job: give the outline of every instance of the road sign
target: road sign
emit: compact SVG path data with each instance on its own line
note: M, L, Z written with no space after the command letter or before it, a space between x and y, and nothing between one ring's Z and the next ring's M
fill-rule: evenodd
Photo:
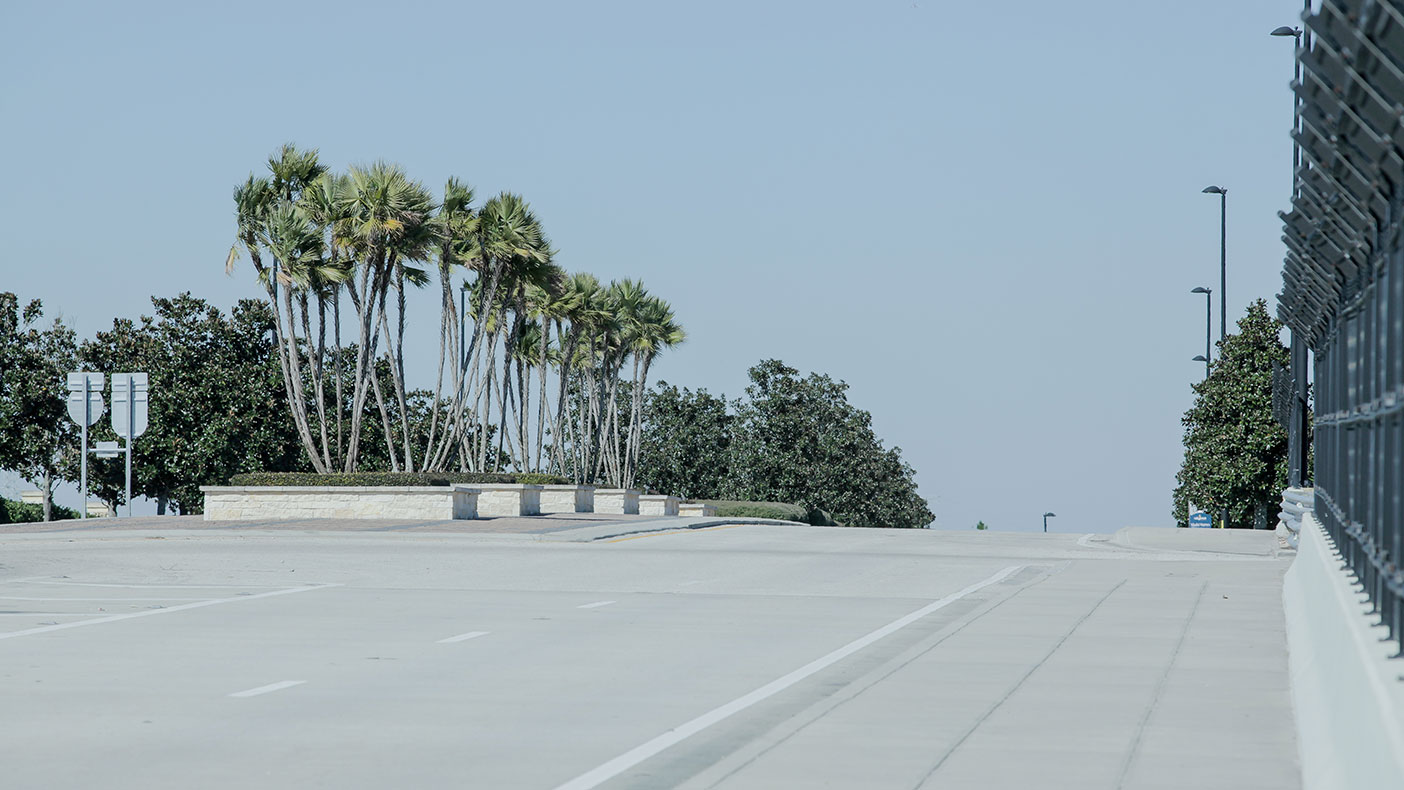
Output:
M142 371L135 373L114 373L112 377L112 398L113 402L112 427L119 437L134 437L142 435L148 426L148 375Z
M114 458L118 457L123 453L118 441L98 441L93 449L94 454L100 458Z
M1189 527L1194 528L1208 528L1212 527L1212 517L1208 512L1202 511L1193 512L1189 517Z
M103 396L105 377L103 373L89 372L69 372L67 376L67 385L69 392L67 400L67 411L73 421L83 427L88 427L94 424L103 414L105 406Z

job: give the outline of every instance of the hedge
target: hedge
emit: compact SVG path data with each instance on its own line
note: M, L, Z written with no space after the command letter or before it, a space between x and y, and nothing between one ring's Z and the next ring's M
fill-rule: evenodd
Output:
M43 521L43 508L41 504L34 504L11 500L0 497L0 523L18 523L39 522ZM80 514L74 510L51 503L51 520L77 519Z
M233 475L228 485L241 487L254 486L442 486L457 484L504 484L519 483L545 485L550 484L569 484L569 479L543 474L479 473L414 473L368 472L324 474L296 472L262 472Z
M715 507L717 517L733 517L764 518L809 523L809 511L802 506L786 503L726 500L698 500Z

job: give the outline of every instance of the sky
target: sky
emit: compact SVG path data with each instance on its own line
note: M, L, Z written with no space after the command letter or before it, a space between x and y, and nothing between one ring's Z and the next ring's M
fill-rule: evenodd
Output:
M843 380L885 444L900 446L942 529L1040 530L1047 510L1052 531L1103 532L1130 525L1172 525L1171 495L1182 454L1180 419L1203 372L1204 300L1191 287L1214 287L1214 337L1218 339L1219 197L1200 193L1210 183L1228 187L1228 308L1231 322L1260 297L1275 311L1283 254L1277 215L1290 202L1292 42L1267 32L1300 21L1299 0L912 2L761 2L265 3L10 3L0 14L0 148L8 152L0 198L0 288L42 303L89 338L117 318L151 314L150 297L189 291L223 308L260 294L247 263L227 277L223 265L235 232L231 191L285 141L317 149L332 168L390 160L436 192L451 175L473 184L480 198L509 189L531 201L568 270L638 279L673 306L690 339L655 362L652 379L737 397L750 366L767 357ZM431 386L438 348L435 288L415 294L427 318L410 328L409 385ZM11 495L26 484L9 478L0 489Z

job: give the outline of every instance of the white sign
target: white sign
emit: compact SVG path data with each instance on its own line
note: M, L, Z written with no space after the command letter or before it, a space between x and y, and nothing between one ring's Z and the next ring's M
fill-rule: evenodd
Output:
M105 374L93 372L69 372L67 376L67 385L69 392L67 399L67 410L70 417L75 423L85 427L91 426L100 418L104 411L103 391L105 384Z
M142 371L134 373L114 373L112 377L112 398L113 402L112 427L119 437L134 437L142 435L148 426L148 375ZM129 420L131 430L128 434Z

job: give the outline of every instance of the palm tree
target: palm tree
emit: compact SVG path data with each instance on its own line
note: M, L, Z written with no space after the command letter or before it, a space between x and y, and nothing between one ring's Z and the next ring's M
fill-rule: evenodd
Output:
M438 374L433 401L430 428L421 466L427 470L431 465L431 452L435 449L446 359L449 349L461 348L456 302L453 292L453 268L454 264L467 265L474 259L474 243L478 219L472 205L474 194L472 188L451 177L445 185L444 196L439 212L434 219L434 228L438 236L438 257L439 277L442 291ZM460 357L450 369L454 391L458 391L461 385L463 361Z
M647 377L652 362L661 351L675 346L685 341L686 333L677 321L668 303L655 297L648 297L641 305L630 338L631 347L636 361L631 403L632 411L626 453L626 459L623 487L632 487L637 469L641 444L642 422Z
M396 266L398 242L419 231L430 219L434 206L428 192L407 177L399 167L377 162L369 167L351 167L348 189L340 204L347 213L348 236L358 257L357 266L359 277L347 279L347 286L358 316L358 344L351 412L350 438L343 468L347 473L355 469L364 406L373 388L378 388L373 365L381 332L377 331L377 317L384 315L386 298L392 283L404 276L404 269Z

